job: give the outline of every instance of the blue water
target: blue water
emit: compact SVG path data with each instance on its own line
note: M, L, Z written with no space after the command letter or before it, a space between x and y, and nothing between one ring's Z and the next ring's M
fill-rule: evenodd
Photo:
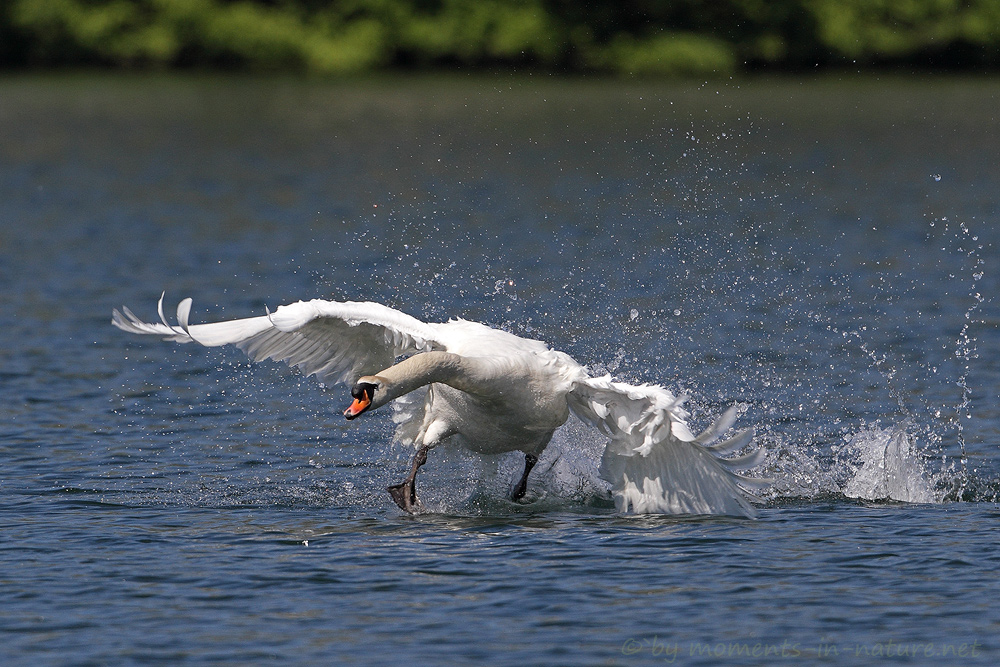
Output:
M246 663L337 664L701 664L858 663L993 664L1000 654L996 582L1000 435L997 294L1000 84L980 79L765 81L695 85L508 79L322 83L277 79L72 77L0 80L0 651L4 664ZM617 515L596 472L602 438L575 423L558 432L519 505L503 500L520 462L436 449L421 474L426 514L403 516L383 489L404 475L409 454L392 445L389 413L347 423L339 416L348 396L273 364L250 365L237 350L195 348L128 336L110 326L111 308L125 304L150 319L163 289L169 304L193 296L195 321L255 315L286 302L316 297L378 300L430 321L462 316L544 340L597 370L686 392L696 428L733 403L769 454L759 473L775 478L756 519Z

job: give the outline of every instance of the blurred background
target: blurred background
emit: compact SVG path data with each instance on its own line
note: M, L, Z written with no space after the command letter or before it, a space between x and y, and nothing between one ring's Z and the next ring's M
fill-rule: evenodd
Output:
M489 71L507 69L567 73L611 73L628 76L720 76L759 71L812 71L818 68L876 68L996 70L1000 61L1000 0L645 0L580 2L571 0L98 0L6 0L0 4L0 67L9 68L84 66L128 69L209 68L330 75L380 71L473 68Z

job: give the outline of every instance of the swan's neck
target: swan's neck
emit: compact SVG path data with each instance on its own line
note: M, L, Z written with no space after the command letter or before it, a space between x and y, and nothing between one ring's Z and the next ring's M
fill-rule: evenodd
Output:
M387 392L385 402L395 399L428 384L441 383L453 385L461 384L460 379L465 370L463 357L455 354L444 352L427 352L412 356L393 366L378 373L377 376L385 380Z

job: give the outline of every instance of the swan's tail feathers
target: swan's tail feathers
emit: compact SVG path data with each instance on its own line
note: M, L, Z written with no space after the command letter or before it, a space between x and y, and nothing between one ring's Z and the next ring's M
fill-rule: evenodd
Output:
M763 449L737 459L720 459L700 445L671 438L654 446L647 455L621 456L608 447L602 460L601 475L612 484L612 491L618 510L622 512L682 514L715 514L750 517L756 517L757 511L750 502L758 500L749 490L768 486L771 480L755 479L738 474L734 471L758 463L763 457Z
M720 458L718 454L709 449L709 453L713 454L724 467L731 471L741 471L750 470L757 467L763 463L766 458L766 450L759 448L743 455L729 458ZM736 436L748 443L753 435L753 430L749 429Z
M704 445L714 441L723 433L729 430L735 423L738 410L737 406L733 406L728 409L707 428L692 441L698 444ZM733 448L738 449L739 447Z
M721 442L706 447L707 450L717 457L724 457L729 455L742 449L750 443L754 435L753 429L746 429L740 431L733 436Z
M718 443L713 444L736 423L737 408L730 408L700 435L693 435L686 424L687 412L680 407L683 400L661 387L653 385L634 386L611 381L610 377L592 378L578 379L569 397L571 410L581 419L596 426L610 438L600 465L602 476L610 482L619 512L697 514L719 514L753 517L757 511L750 502L758 500L751 491L767 487L771 481L738 474L761 464L766 456L764 450L758 449L740 456L729 457L750 446L753 430L743 430Z

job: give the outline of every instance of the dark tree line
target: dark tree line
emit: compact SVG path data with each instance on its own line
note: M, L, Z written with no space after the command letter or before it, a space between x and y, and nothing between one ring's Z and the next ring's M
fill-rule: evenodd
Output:
M270 0L8 0L0 3L0 62L5 68L79 66L157 69L192 67L338 74L386 69L517 68L556 72L604 72L631 75L710 75L767 69L791 71L827 67L904 66L914 68L993 70L1000 66L1000 0Z

